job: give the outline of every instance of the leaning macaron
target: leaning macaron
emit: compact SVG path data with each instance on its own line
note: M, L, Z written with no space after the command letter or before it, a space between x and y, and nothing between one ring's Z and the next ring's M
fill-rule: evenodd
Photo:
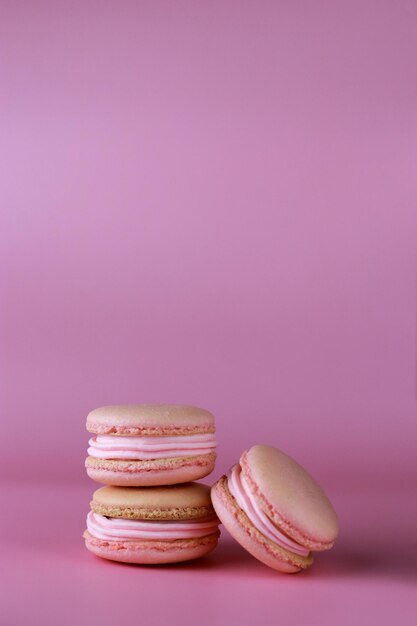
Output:
M90 512L87 518L87 529L84 533L86 547L97 556L107 559L129 563L146 564L159 564L185 561L198 558L207 554L216 547L219 535L218 526L219 522L211 503L209 487L198 483L190 483L173 486L146 488L129 488L108 486L100 488L94 493Z
M294 573L310 566L313 561L312 552L326 550L332 547L339 529L336 513L324 492L308 473L293 459L275 448L263 445L256 445L242 455L238 463L212 487L211 495L213 504L218 516L231 535L248 551L261 562L281 572Z
M175 484L199 479L209 474L214 468L216 456L216 449L214 416L207 410L191 406L158 404L151 404L107 406L95 409L87 417L87 430L93 435L89 441L88 456L85 463L88 475L94 480L108 485L125 486L150 486Z

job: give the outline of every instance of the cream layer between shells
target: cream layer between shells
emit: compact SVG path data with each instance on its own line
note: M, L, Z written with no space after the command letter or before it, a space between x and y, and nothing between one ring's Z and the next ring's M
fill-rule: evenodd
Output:
M204 520L176 521L158 521L138 520L115 518L108 518L92 511L90 511L87 517L87 528L90 534L95 537L104 541L149 540L161 541L183 539L189 539L207 536L216 532L218 527L219 521L216 517Z
M239 465L235 465L228 475L228 487L230 492L235 499L240 508L244 511L249 519L253 524L262 534L281 547L296 554L306 557L309 553L308 549L293 540L277 528L262 510L257 503L243 474Z
M203 455L213 451L218 446L213 433L202 434L170 436L146 436L142 437L130 436L96 435L90 438L88 452L89 456L100 459L115 459L146 460Z

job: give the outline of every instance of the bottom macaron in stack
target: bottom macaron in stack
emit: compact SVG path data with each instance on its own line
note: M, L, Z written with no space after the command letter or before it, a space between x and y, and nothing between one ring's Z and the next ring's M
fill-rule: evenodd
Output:
M159 564L184 561L198 558L207 554L216 547L220 533L218 528L219 522L211 503L210 488L205 485L196 483L188 483L172 486L145 488L129 488L109 486L100 488L94 493L90 512L87 518L87 529L84 533L86 547L96 555L106 559L130 563L145 564Z

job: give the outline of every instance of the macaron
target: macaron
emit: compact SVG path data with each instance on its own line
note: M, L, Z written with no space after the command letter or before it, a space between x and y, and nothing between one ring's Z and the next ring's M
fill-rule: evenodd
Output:
M191 406L160 404L139 404L106 406L91 411L87 417L87 430L93 435L89 441L88 456L85 463L88 475L94 480L108 485L125 486L150 486L174 484L196 480L208 475L214 468L216 456L215 450L216 446L214 417L209 411Z
M309 567L313 563L312 552L331 549L338 534L339 527L336 514L329 500L321 488L307 472L294 460L276 448L264 445L256 445L243 453L238 463L232 467L228 474L221 477L212 488L211 493L213 505L219 518L230 533L246 550L263 563L276 570L288 573L294 573Z
M207 554L216 547L220 533L218 528L219 522L211 503L209 486L196 483L188 483L179 485L149 488L134 488L106 486L96 491L90 504L91 510L87 518L87 529L83 534L87 549L99 557L122 562L142 564L159 564L185 561L198 558Z

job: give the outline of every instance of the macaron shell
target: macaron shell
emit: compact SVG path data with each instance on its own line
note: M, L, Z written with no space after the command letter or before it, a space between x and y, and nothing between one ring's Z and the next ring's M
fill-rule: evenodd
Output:
M218 531L208 536L194 539L167 541L105 541L95 538L86 530L83 535L87 549L96 555L105 559L127 563L140 564L159 564L179 562L191 560L204 556L213 550L216 546L220 532Z
M91 411L87 417L87 430L92 433L99 434L116 434L132 436L169 436L211 433L215 432L214 417L209 411L196 407L181 405L155 404L138 404L134 405L115 405L100 407Z
M237 505L230 493L227 486L227 477L223 476L212 488L211 493L213 506L218 516L233 538L253 556L266 565L278 571L285 573L295 573L310 566L313 561L312 556L304 557L290 553L272 542L255 528L246 515Z
M145 488L135 488L106 486L99 489L93 494L93 498L90 504L92 510L101 515L126 519L151 520L190 520L207 518L215 515L210 496L210 487L200 483L189 483L173 486L155 487L151 489Z
M261 445L256 445L242 455L240 462L243 474L249 484L259 506L277 526L293 539L309 549L318 551L331 548L339 530L337 516L329 500L321 488L307 472L293 459L277 449L269 446Z
M168 458L144 461L130 461L98 459L91 457L87 457L85 464L88 476L94 480L105 485L124 486L144 486L167 485L188 482L203 478L212 472L215 466L216 454L213 452L209 454L185 457Z

